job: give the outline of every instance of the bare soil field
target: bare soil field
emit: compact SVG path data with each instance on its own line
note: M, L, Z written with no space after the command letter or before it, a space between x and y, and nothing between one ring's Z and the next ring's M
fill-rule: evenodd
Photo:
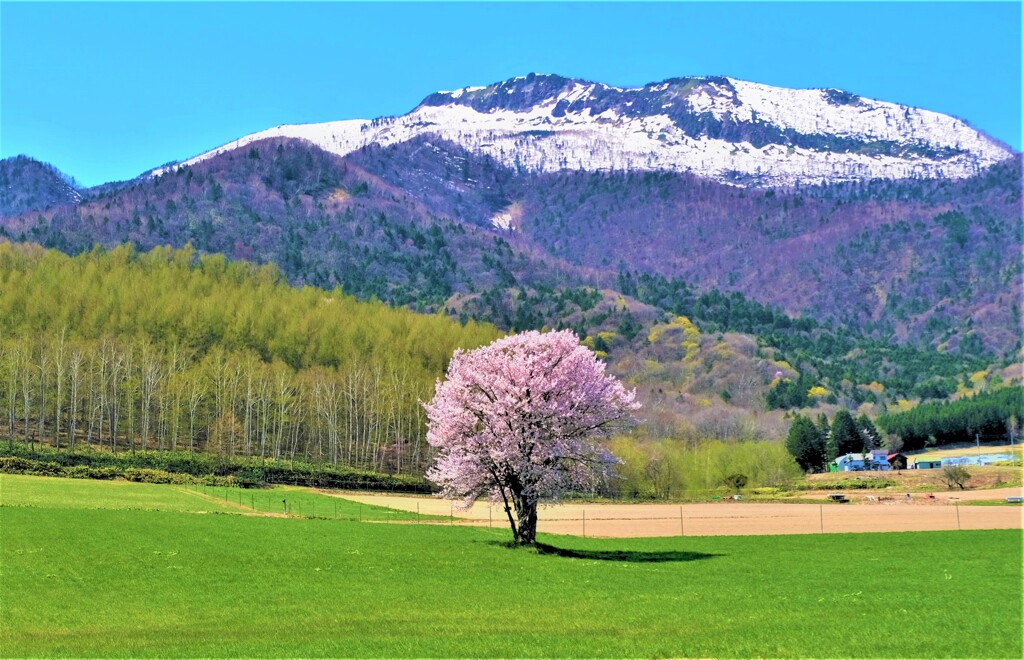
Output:
M918 493L902 498L881 499L877 494L859 493L852 495L853 501L843 504L722 502L687 504L561 504L540 508L538 528L542 532L614 538L672 536L756 535L947 530L964 529L1024 529L1024 508L1017 506L957 506L958 502L973 499L993 500L1023 494L1020 487L1005 489L934 493L934 498ZM346 492L334 493L349 500L425 514L450 516L450 523L502 527L509 525L501 506L478 502L468 510L460 510L457 503L430 497Z

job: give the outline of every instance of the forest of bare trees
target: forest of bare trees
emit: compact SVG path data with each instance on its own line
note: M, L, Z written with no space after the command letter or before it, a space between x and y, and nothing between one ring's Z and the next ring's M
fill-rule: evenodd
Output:
M145 449L214 452L222 455L326 462L380 471L403 473L419 471L425 459L424 419L418 402L431 396L429 388L412 380L407 367L353 364L343 368L316 367L297 372L278 360L267 364L252 353L211 352L201 358L180 348L160 349L143 340L70 341L61 335L7 340L0 343L0 389L7 437L72 450L78 445L101 446L115 452Z
M496 334L496 329L356 301L337 292L291 288L264 268L168 250L139 255L127 249L69 257L31 247L0 245L0 409L7 438L61 449L102 448L117 452L145 449L211 453L231 457L303 460L399 474L420 473L428 460L421 400L428 399L454 348L477 345ZM124 318L138 324L126 332Z

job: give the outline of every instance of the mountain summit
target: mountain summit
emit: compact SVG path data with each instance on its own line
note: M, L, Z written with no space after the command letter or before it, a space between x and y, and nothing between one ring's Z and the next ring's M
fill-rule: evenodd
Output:
M934 178L966 178L1014 155L1011 149L954 117L907 106L869 99L835 89L787 89L722 77L675 78L631 89L556 76L532 74L481 87L469 87L431 94L409 113L398 117L280 126L243 137L182 163L189 165L269 137L302 138L334 154L345 155L368 145L388 146L420 136L435 136L458 144L473 153L491 156L503 165L525 171L685 171L733 185L771 187L881 179ZM177 166L154 169L154 176Z

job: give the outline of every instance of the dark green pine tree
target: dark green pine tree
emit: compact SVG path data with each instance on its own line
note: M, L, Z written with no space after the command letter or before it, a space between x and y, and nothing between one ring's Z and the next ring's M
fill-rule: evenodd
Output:
M850 412L844 409L840 409L833 419L829 441L835 448L836 456L841 456L853 452L860 452L863 448L864 444L855 422Z
M834 442L830 424L825 414L820 412L817 421L816 426L822 442L823 450L823 460L826 470L829 463L837 457L837 448Z
M882 440L881 435L878 430L870 419L866 414L861 414L856 420L856 426L858 431L861 435L863 443L863 451L867 452L873 449L879 449L882 445Z
M826 461L825 456L826 449L824 439L812 420L808 417L801 415L797 415L790 428L786 443L787 449L794 457L800 466L806 471L818 471L822 469Z

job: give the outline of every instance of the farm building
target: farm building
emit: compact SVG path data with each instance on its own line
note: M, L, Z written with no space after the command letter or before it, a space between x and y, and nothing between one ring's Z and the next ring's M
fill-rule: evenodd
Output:
M886 459L891 469L899 470L906 469L908 464L906 455L899 453L893 453L891 454L887 454Z
M910 467L918 469L934 469L949 466L978 466L991 465L996 463L1014 461L1015 457L1010 454L990 454L986 455L963 456L939 458L920 458Z
M877 470L890 470L890 465L886 459L886 455L883 450L880 454L873 453L864 454L850 453L836 458L829 466L829 471L854 471Z
M971 466L978 466L989 465L1001 462L1007 462L1015 460L1015 456L1008 454L994 454L990 455L965 456L955 457L949 457L941 459L941 463L943 467L948 465Z

